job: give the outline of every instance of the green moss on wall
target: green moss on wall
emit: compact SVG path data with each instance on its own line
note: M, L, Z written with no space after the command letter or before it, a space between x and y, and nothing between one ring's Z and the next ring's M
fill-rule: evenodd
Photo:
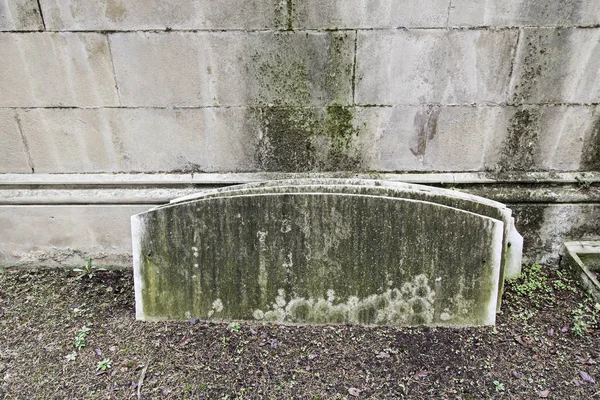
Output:
M504 171L528 171L536 169L539 156L540 110L534 107L520 107L511 118L509 122L508 133L503 149L499 163L500 168Z
M256 162L258 169L267 171L296 172L345 170L357 170L361 164L357 143L360 131L355 127L353 107L347 103L351 85L354 36L347 33L331 32L305 35L282 33L274 36L271 52L257 51L253 58L259 90L256 105L250 111L257 137Z

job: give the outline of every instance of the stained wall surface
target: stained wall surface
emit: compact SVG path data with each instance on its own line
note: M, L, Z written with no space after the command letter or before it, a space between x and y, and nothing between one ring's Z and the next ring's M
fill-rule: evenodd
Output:
M160 187L159 174L305 173L457 173L472 172L495 178L543 172L551 181L554 173L571 172L578 173L600 171L600 8L595 0L423 0L347 0L96 0L0 0L0 197L14 188L15 174L40 176L35 185L25 178L21 183L44 198L53 175L62 174L62 185L76 184L81 174L100 177L110 174L148 174L146 187ZM95 188L106 198L114 188L109 180L95 179ZM9 256L0 255L0 260L19 260L20 251ZM30 243L21 250L26 255L39 243ZM235 182L226 178L212 182L216 185ZM39 200L36 204L39 208L56 200ZM133 205L117 197L112 204ZM8 241L10 233L1 233L0 241ZM24 205L11 200L2 206Z

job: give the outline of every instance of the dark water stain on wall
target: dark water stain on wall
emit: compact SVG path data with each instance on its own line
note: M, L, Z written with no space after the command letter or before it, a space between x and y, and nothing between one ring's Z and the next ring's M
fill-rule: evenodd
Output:
M565 67L563 58L566 50L569 46L570 29L549 29L539 28L524 31L520 48L520 56L521 60L518 74L519 78L514 88L512 99L513 103L547 102L558 101L561 96L564 81L563 71Z
M509 121L508 134L505 142L503 148L498 166L501 171L526 171L535 170L537 165L537 160L539 152L540 112L538 108L530 107L521 107L515 113Z
M250 109L249 118L257 138L255 163L258 170L278 172L296 172L354 170L360 168L361 162L358 143L359 129L355 127L354 108L350 103L354 36L347 33L334 32L313 34L284 33L275 36L270 50L256 49L253 59L254 66L248 66L254 73L259 88L255 106Z
M419 157L423 157L425 154L428 142L433 139L437 133L438 120L441 109L440 107L430 107L426 110L417 112L414 118L414 125L416 133L415 143L410 146L410 150L412 154Z
M254 124L258 132L258 142L256 156L258 166L261 170L277 172L297 172L351 170L356 170L361 167L362 161L356 141L360 133L359 129L354 126L354 108L335 104L331 104L323 110L313 107L287 107L275 106L259 107L254 110Z
M105 13L106 16L110 21L115 22L121 21L125 16L127 14L127 10L125 5L122 1L118 0L108 0L106 4Z
M560 0L558 1L522 1L518 14L525 23L540 25L567 25L576 24L579 20L583 0ZM541 24L540 21L547 21L547 24Z
M584 144L580 167L581 170L596 171L600 171L600 116L595 120L590 133L586 139Z
M538 249L543 248L544 242L540 236L539 233L544 223L544 217L545 211L548 206L547 204L514 204L509 206L513 212L513 216L515 219L515 224L518 231L524 238L523 245L524 254L534 254Z
M266 171L307 172L313 170L316 163L315 147L313 141L314 134L316 127L316 118L314 109L310 108L266 107L256 108L254 116L258 126L259 138L256 155L259 168Z

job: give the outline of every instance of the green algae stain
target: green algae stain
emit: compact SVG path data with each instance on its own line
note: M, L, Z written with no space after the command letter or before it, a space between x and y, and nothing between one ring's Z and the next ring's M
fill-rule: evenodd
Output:
M328 138L329 144L329 152L326 164L323 169L326 170L355 170L360 168L361 160L359 155L355 147L355 142L359 135L359 129L354 126L354 115L353 108L349 107L345 107L337 104L328 105L324 123L324 136Z
M489 225L477 217L462 212L454 217L464 219L464 224L452 222L453 210L432 205L366 197L298 195L250 196L218 198L163 208L147 215L146 227L140 248L143 311L146 319L187 319L194 317L209 319L252 319L298 323L352 323L408 325L427 324L485 324L489 301L495 299L495 290L486 279L489 266L481 263L482 259L493 260L487 256ZM473 239L465 242L455 239L466 235ZM413 248L416 242L423 242L421 248Z
M597 171L600 170L600 116L592 123L592 128L585 141L581 159L581 170Z
M500 168L504 171L527 171L534 170L537 166L537 159L539 155L540 116L540 112L538 108L522 106L518 109L510 120L510 124L508 128L508 134L499 163Z
M354 126L354 110L343 101L348 95L352 71L352 36L346 33L324 33L300 35L281 33L273 36L273 48L267 53L258 49L253 58L258 86L256 105L251 108L250 116L257 139L255 158L259 170L278 172L299 172L345 170L357 170L361 164L356 143L359 131Z
M313 170L315 165L315 147L313 142L316 120L313 109L307 108L264 107L255 109L255 116L259 122L259 143L257 149L257 155L258 163L261 169L267 171L307 172Z
M259 143L257 151L258 162L261 168L267 171L305 172L314 171L355 170L361 167L361 160L356 143L359 136L359 129L354 126L354 108L333 104L326 107L325 112L319 113L314 107L287 107L269 106L255 109L255 117L258 121L259 129Z

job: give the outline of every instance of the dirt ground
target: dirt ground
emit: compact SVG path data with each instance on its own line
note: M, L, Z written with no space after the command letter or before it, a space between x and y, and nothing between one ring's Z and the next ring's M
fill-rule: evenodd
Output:
M249 323L233 324L196 321L151 323L135 321L132 277L129 271L105 271L80 279L71 270L5 270L0 273L0 399L182 399L401 399L489 398L508 399L578 399L599 398L600 362L600 331L595 320L600 312L562 272L553 268L527 268L525 277L508 284L496 327L460 329L339 326L290 326Z

